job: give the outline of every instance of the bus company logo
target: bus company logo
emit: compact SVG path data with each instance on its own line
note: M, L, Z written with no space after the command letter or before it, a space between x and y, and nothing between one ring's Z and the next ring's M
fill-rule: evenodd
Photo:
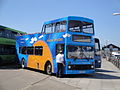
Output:
M37 41L37 38L36 37L32 37L30 42L31 44Z

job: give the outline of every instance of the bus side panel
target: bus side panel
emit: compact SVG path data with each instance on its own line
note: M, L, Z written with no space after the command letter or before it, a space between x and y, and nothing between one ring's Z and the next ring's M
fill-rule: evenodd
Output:
M63 44L65 43L65 39L66 36L65 32L60 32L62 33L48 34L42 34L44 35L40 34L25 35L23 36L17 36L17 41L15 42L19 44L17 45L16 46L19 59L20 63L21 61L22 60L20 59L25 58L27 65L27 67L33 68L37 69L44 70L46 62L49 60L49 61L52 65L52 72L55 73L56 73L57 70L57 66L55 58L56 58L56 44ZM19 53L19 47L23 47L21 46L27 46L25 47L32 46L43 46L43 54L42 56L38 55L26 55ZM63 37L64 35L65 37ZM27 61L28 59L28 63Z
M25 67L29 66L27 65L28 61L28 55L19 54L18 59L19 57L19 63L22 64L22 60L24 60L25 64L24 63Z
M34 55L29 55L28 60L28 67L30 67L42 70L44 71L46 62L49 61L50 61L51 65L52 63L52 67L53 69L53 64L52 59L53 61L51 52L48 46L44 41L40 40L36 42L35 42L33 46L43 46L43 52L42 56Z
M28 55L26 55L19 53L19 43L18 42L20 41L16 41L16 44L17 54L19 61L19 63L20 65L23 59L25 60L25 67L27 67Z

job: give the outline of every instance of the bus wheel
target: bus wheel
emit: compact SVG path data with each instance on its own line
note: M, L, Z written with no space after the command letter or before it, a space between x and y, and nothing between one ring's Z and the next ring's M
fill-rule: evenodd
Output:
M52 73L52 67L51 63L47 63L46 66L45 70L48 75L51 75Z
M25 61L26 60L22 59L21 66L24 70L25 67Z

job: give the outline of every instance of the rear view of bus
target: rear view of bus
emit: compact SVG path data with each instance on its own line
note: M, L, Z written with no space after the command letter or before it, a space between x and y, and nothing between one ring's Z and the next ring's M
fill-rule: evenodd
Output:
M64 64L65 62L64 70L63 74L85 74L94 73L95 70L94 65L95 62L94 57L94 45L95 47L94 38L94 27L93 20L86 18L73 16L70 16L50 21L44 23L42 29L41 33L32 34L28 35L20 36L17 37L16 46L18 55L21 65L25 66L23 67L28 67L37 69L42 70L47 72L47 74L56 73L57 71L56 55L61 51L61 49L64 54Z

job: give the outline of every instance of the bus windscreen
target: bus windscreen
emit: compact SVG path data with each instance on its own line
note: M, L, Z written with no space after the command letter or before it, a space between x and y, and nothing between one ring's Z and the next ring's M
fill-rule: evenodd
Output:
M68 45L67 48L67 56L68 58L72 58L85 59L93 59L94 57L94 51L93 47L87 46L78 46L74 45L76 46L70 45Z
M94 34L94 32L93 23L84 22L82 21L70 20L69 23L69 31L74 32L80 32L87 33Z

